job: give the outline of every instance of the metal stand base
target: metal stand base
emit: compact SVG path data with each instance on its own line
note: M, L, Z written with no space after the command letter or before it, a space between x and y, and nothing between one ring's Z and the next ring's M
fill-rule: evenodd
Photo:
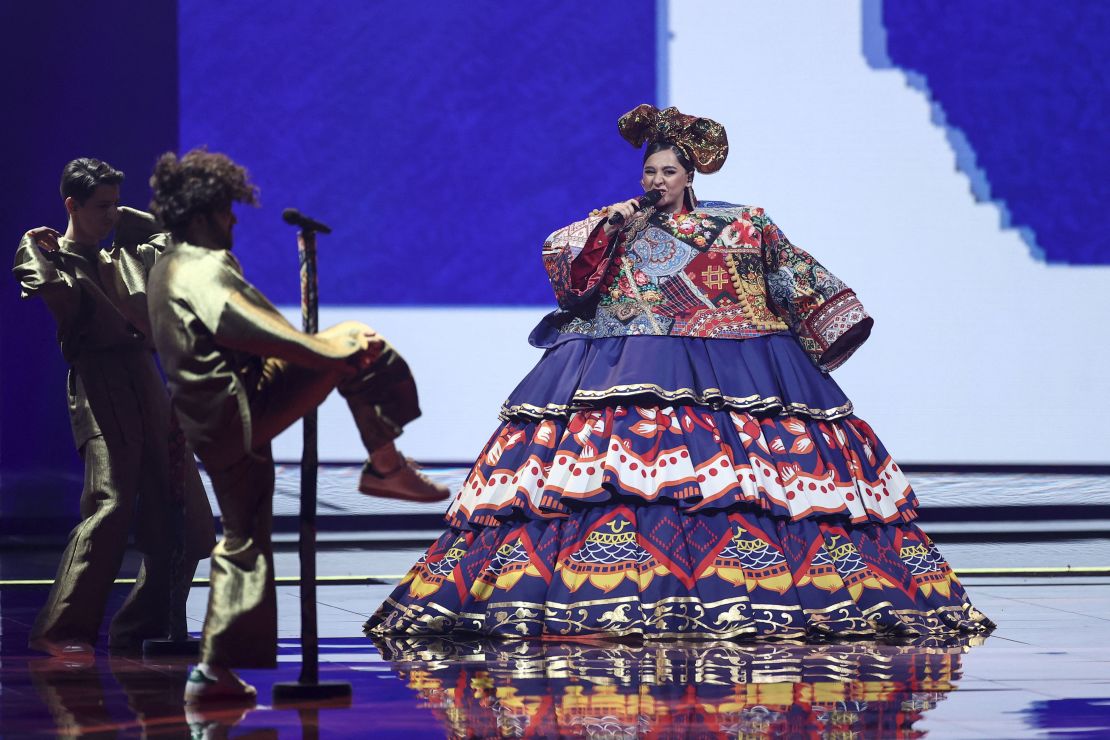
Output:
M145 657L173 657L198 658L200 649L200 640L191 638L179 639L147 639L143 641L142 652Z
M305 703L306 702L327 702L330 706L345 707L350 706L352 695L352 687L350 683L339 681L328 681L312 683L303 683L299 682L283 682L275 683L272 688L272 699L274 706Z

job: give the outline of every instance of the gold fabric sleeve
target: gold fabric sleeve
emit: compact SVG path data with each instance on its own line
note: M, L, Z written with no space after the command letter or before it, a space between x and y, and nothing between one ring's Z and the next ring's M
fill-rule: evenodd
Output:
M16 252L13 269L13 274L20 286L20 294L23 299L38 296L42 298L57 322L60 338L65 335L68 327L80 311L81 291L72 279L63 272L58 270L51 258L44 254L31 236L23 235Z
M152 335L147 302L147 286L149 274L155 263L169 243L169 234L156 230L160 228L152 215L121 206L121 217L111 250L99 252L97 267L101 282L112 301L127 320L148 337Z
M353 351L339 351L331 344L294 328L269 302L264 296L250 285L244 284L244 289L232 291L228 294L220 311L213 334L219 344L234 350L262 357L276 357L300 366L325 370L342 368Z

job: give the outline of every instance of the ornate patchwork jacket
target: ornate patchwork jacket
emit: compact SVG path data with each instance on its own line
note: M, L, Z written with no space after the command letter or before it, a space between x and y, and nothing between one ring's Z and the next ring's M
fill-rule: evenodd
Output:
M603 215L595 215L555 231L544 243L543 260L561 310L549 314L533 334L533 341L543 347L568 334L592 337L659 335L731 339L746 339L790 330L819 367L826 371L838 367L868 338L873 322L852 290L804 251L793 245L760 207L709 202L688 213L669 214L648 209L637 213L611 241L602 228Z

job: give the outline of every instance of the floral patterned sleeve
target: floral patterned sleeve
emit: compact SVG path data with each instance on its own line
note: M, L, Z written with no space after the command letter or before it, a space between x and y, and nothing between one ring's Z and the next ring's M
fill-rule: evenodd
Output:
M768 294L775 309L788 323L804 349L823 370L829 371L842 365L869 336L873 323L853 291L806 252L792 244L762 209L754 209L752 223L760 229L765 276Z
M612 260L611 242L601 227L602 215L595 215L555 231L545 240L543 251L543 261L554 291L557 302L561 308L569 309L586 302L595 296Z

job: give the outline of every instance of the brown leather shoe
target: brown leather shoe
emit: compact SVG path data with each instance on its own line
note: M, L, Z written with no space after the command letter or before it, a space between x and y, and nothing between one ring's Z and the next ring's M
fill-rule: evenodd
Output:
M366 495L417 502L436 502L446 500L452 495L448 487L431 480L421 472L415 462L409 458L404 458L403 464L387 474L381 474L374 470L369 459L363 466L358 488L360 492Z

